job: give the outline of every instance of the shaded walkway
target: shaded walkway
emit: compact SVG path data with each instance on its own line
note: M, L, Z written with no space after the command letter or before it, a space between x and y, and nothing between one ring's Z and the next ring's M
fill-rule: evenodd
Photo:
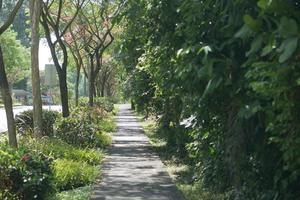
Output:
M150 145L147 137L143 135L142 129L133 113L129 109L129 105L121 105L119 113L116 118L118 126L118 130L113 139L114 141L112 146L109 150L109 155L103 167L103 173L101 183L95 186L95 190L91 198L94 200L183 200L183 199L180 193L172 182L162 163L159 158L149 147Z

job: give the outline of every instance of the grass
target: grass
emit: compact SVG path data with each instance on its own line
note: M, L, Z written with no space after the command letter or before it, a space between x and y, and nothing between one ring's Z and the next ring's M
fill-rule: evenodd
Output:
M58 193L54 196L49 198L48 200L85 200L89 199L91 194L93 190L93 187L91 186L84 186L86 187L82 187L71 190L65 191Z
M88 200L93 190L92 184L94 183L101 172L101 163L105 154L103 148L82 148L78 146L71 145L57 138L51 137L46 137L38 139L31 138L30 136L18 137L19 146L39 152L53 159L51 170L53 174L53 184L55 187L55 192L50 195L46 200ZM98 125L101 130L101 134L99 139L104 140L107 145L111 143L111 133L116 131L117 127L115 122L113 113L108 113ZM7 134L0 134L0 142L4 142L7 141ZM118 110L114 110L115 114Z
M111 113L109 113L103 120L99 122L99 126L102 128L100 129L106 132L111 133L112 133L116 131L117 127L116 123L115 122L114 115Z
M64 159L58 159L54 161L52 168L53 168L54 176L54 184L58 189L63 190L67 190L73 188L91 184L94 183L100 172L100 166L93 166L86 163L72 160Z
M20 145L22 146L26 146L27 148L34 149L46 155L55 159L61 158L73 160L81 162L85 162L92 165L99 165L104 156L104 155L103 151L99 150L91 149L84 149L70 145L59 139L53 138L49 138L47 137L39 139L39 140L28 137L26 137L19 140Z

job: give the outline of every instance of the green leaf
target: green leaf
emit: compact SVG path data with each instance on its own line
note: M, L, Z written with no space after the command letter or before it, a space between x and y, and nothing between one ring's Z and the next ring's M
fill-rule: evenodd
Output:
M297 86L300 86L300 79L299 77L296 81Z
M214 90L220 86L223 80L221 77L217 77L219 78L214 78L209 81L204 92L202 97L204 97L208 94L212 93Z
M292 37L294 38L289 38L285 40L282 44L280 50L281 48L282 52L279 58L279 62L282 63L289 59L293 54L297 48L298 42L298 38L296 37Z
M253 17L247 14L245 15L244 15L243 19L245 24L252 30L255 31L259 31L260 27L261 29L262 24L263 23L259 20L254 19Z
M268 4L268 0L259 0L257 4L259 6L257 7L261 7L260 8L265 10L266 9Z
M183 49L181 49L177 51L177 58L180 57L183 51Z
M252 33L251 29L246 25L244 24L240 30L234 35L234 37L239 38L240 38L244 39L249 37Z
M298 25L296 21L294 19L288 18L284 16L284 17L281 18L279 28L279 34L284 37L296 36L298 33Z
M263 39L262 35L260 35L256 37L253 41L251 45L251 49L247 52L246 53L247 58L248 56L255 53L260 49L261 49L262 44L263 40Z
M273 44L268 44L268 45L264 47L262 51L261 56L265 56L272 52L273 48L274 49L272 45Z

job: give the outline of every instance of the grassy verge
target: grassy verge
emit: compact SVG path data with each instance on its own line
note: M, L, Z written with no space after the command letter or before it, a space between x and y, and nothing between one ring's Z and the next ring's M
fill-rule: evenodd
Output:
M205 200L220 200L224 199L224 196L216 194L212 194L210 191L205 191L199 182L195 181L193 177L194 173L193 167L186 162L177 158L174 152L170 151L167 147L166 141L162 138L158 132L158 127L156 123L153 119L148 119L146 120L141 120L143 128L146 134L149 138L153 148L158 154L165 165L169 174L173 180L177 187L183 194L186 200L200 200L198 199ZM143 117L138 117L141 119Z
M71 190L65 191L55 194L55 196L49 198L49 200L85 200L89 199L90 196L93 190L93 188L90 184L90 186L81 187Z
M32 136L32 119L31 121L32 111L20 118L23 123L18 123L18 141L19 149L14 149L8 146L7 135L0 135L0 199L23 199L24 195L28 199L65 200L71 199L88 200L92 192L92 187L101 173L101 167L102 161L105 155L105 147L111 144L111 135L116 129L116 125L113 112L103 112L103 109L84 107L78 107L71 111L70 118L63 118L59 116L52 119L48 114L43 121L50 123L48 129L52 131L42 138L37 139Z
M56 181L58 185L57 187L63 191L57 193L52 197L47 200L88 200L93 191L93 184L101 173L101 164L105 154L104 150L96 149L80 148L70 149L71 145L64 145L70 148L65 148L65 152L63 157L58 157L54 165L57 170L55 174ZM106 115L98 124L98 125L103 133L107 133L109 135L113 134L116 130L117 126L114 119L114 115L118 112L115 108L114 110ZM111 139L106 136L101 138L102 142L107 146L111 143ZM70 166L66 168L73 169L66 172L64 170L68 164ZM74 180L79 180L77 185ZM56 150L60 148L55 147ZM66 179L67 176L70 179ZM65 184L69 182L69 185Z

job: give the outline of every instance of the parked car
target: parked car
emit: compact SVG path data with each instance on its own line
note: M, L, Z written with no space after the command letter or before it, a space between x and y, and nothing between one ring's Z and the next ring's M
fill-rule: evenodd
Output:
M53 105L54 103L53 98L51 96L43 95L42 96L42 103L45 105Z

